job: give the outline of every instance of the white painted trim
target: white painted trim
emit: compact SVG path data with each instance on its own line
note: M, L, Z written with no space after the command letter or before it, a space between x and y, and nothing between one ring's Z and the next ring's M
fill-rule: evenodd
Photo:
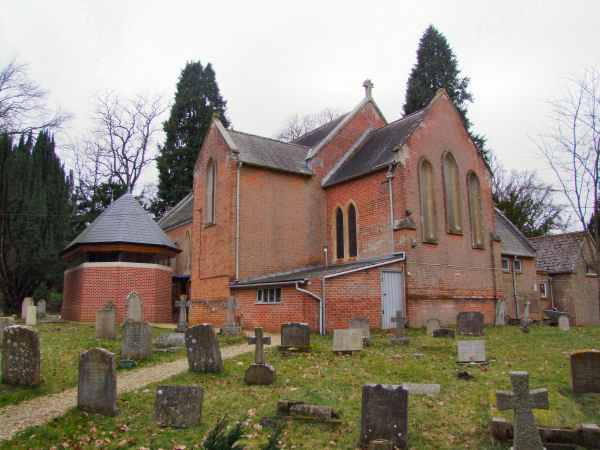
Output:
M223 125L219 119L215 119L214 122L216 124L217 128L222 135L228 145L233 153L239 153L239 149L235 143L230 136L226 129Z
M110 267L129 268L152 269L158 269L167 271L172 272L171 267L158 264L141 263L125 262L89 262L87 263L83 263L77 266L68 269L63 273L66 274L78 270L86 268L101 267Z

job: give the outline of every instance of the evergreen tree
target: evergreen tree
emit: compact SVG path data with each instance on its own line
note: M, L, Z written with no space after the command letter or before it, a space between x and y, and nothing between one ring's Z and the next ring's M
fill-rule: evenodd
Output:
M160 216L169 208L173 206L191 191L193 184L193 169L214 112L218 112L225 127L229 127L229 122L225 114L226 110L226 101L221 97L216 80L215 73L210 63L203 67L201 62L187 62L180 75L174 101L169 119L162 125L167 136L164 145L159 148L160 153L156 160L159 173L157 200L153 204L151 209L156 216Z

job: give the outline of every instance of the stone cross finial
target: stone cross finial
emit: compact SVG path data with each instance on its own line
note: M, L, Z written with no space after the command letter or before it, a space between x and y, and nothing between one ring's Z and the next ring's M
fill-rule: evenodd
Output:
M515 450L524 449L530 450L543 448L542 443L535 422L532 409L549 409L548 393L547 389L539 389L529 390L529 372L524 372L509 372L509 375L513 392L505 391L496 391L496 397L497 407L499 410L510 409L514 409L514 434L513 447Z
M191 302L187 300L187 295L180 295L180 301L176 302L175 301L175 305L179 307L179 319L178 324L176 330L178 332L185 332L187 324L187 319L186 308L191 306Z
M399 338L403 338L404 336L404 329L406 324L408 320L408 317L402 315L402 312L398 310L397 312L396 310L396 316L391 318L391 321L396 323L397 324L396 329L396 337Z
M371 98L372 96L372 90L374 86L374 85L370 79L366 79L363 83L363 87L365 88L365 97L367 98Z
M105 310L115 309L115 305L116 306L112 301L113 300L109 300L104 307Z
M263 344L271 345L271 337L263 337L263 331L262 327L255 327L255 337L248 337L248 344L251 345L256 344L255 353L255 364L265 364L264 351Z

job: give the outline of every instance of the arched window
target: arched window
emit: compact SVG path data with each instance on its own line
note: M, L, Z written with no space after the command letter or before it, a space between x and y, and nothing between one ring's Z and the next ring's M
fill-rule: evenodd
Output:
M187 231L184 239L183 258L183 273L188 275L191 271L191 240L190 233L191 232Z
M419 183L421 202L423 242L437 243L437 236L435 210L435 205L433 195L432 181L433 171L431 164L426 160L422 160L419 166Z
M467 181L468 189L469 203L472 239L473 247L478 248L483 248L484 246L482 221L481 200L481 192L480 183L475 173L471 172L468 177Z
M336 259L344 259L344 219L342 209L338 207L336 211L335 219L336 223L335 222L336 236Z
M348 243L349 253L349 257L357 257L357 234L356 211L354 206L351 202L348 208L348 237L349 241Z
M207 164L205 181L206 179L206 187L205 224L215 224L215 219L216 175L216 164L212 158L211 158Z
M462 232L462 221L460 203L460 190L458 172L458 167L452 153L447 153L443 160L443 173L445 198L446 214L447 232L461 234Z

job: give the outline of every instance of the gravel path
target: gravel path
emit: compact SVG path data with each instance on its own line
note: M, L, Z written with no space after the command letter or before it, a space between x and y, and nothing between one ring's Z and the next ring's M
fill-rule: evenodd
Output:
M37 398L14 405L10 405L0 409L0 441L10 439L15 435L32 426L41 425L57 417L62 416L68 409L77 406L77 386L59 393ZM174 361L121 374L117 378L117 387L118 393L132 391L147 385L158 382L188 370L187 358L183 358ZM223 359L231 358L254 350L254 346L247 345L247 343L223 348L221 352ZM266 336L271 336L272 346L280 345L280 335L265 333Z

